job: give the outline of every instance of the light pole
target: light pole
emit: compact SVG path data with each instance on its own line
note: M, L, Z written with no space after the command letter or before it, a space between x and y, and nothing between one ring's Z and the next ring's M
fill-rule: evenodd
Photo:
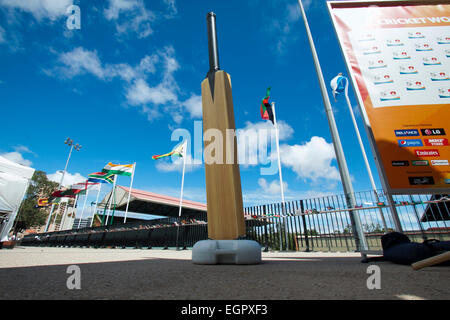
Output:
M82 146L78 144L74 144L73 140L69 138L67 138L64 143L69 146L70 146L70 150L69 153L61 179L59 183L58 190L61 188L63 181L67 168L71 155L73 149L77 150L78 152L82 147ZM50 212L46 223L45 232L49 231L48 230L50 220L54 210L55 204L52 204L52 207ZM54 223L56 220L56 214L55 216Z
M64 143L71 147L70 150L66 163L61 179L59 185L58 189L60 189L62 185L63 180L66 172L67 168L71 155L73 149L77 150L78 151L83 147L77 143L78 144L74 144L73 140L69 138L68 137Z

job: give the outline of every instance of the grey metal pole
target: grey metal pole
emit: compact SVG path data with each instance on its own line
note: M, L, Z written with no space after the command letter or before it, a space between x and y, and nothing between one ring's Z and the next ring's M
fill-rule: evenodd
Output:
M54 203L53 203L49 214L47 219L46 224L44 231L45 232L49 231L48 230L51 219L51 217L54 211L55 205Z
M58 190L61 188L62 184L67 168L71 155L74 146L72 142L69 154L67 159L66 162L64 170L62 174L62 176L59 183ZM51 210L49 214L44 232L47 232L50 223L51 217L53 213L55 206L55 204L52 204ZM56 220L56 215L55 218Z
M375 183L365 150L360 134L356 121L348 94L349 79L345 78L346 83L345 92L345 96L346 100L353 123L358 140L364 160L371 184L377 203L379 202L379 199ZM379 211L381 219L382 219L383 227L386 233L388 232L387 224L386 223L383 212L380 206Z
M320 86L321 92L330 129L339 169L347 204L350 208L354 208L356 204L353 187L352 186L350 176L336 125L333 113L329 99L326 86L323 77L319 61L307 19L301 0L298 0L301 13L303 18L309 41ZM367 250L367 243L362 228L361 222L358 215L355 211L350 211L350 218L356 232L355 235L357 246L359 250Z
M67 168L71 155L74 145L72 143L70 150L65 166L61 179L59 184L58 191L61 188L62 184Z

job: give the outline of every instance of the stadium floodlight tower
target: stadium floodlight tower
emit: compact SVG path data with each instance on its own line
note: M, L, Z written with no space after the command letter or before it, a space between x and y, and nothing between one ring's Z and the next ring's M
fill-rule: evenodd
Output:
M209 131L221 135L223 143L217 146L217 139L212 139L204 142L205 158L205 174L207 199L208 239L197 242L193 247L192 256L193 263L200 264L257 264L261 262L261 247L258 242L244 239L246 235L239 167L237 153L237 144L235 132L235 124L230 76L225 71L220 70L216 26L216 15L211 11L207 16L209 58L210 68L205 79L201 82L203 119L203 130L206 138ZM211 143L214 143L214 160L208 158L207 150L211 150Z
M66 161L65 167L63 171L62 170L62 175L59 183L58 190L60 190L62 186L63 182L67 169L68 164L73 150L74 148L77 152L78 151L83 147L77 143L75 145L73 140L69 138L67 138L64 143L69 146L70 146L70 149L68 157ZM45 232L47 232L49 227L51 217L53 213L55 206L55 204L53 203L49 214L47 220L45 228ZM57 213L54 218L54 223L55 223L57 215Z
M74 144L73 140L69 138L68 137L64 143L71 147L70 150L66 163L59 185L58 189L60 189L62 185L63 181L67 168L71 155L73 149L76 149L74 150L78 151L83 147L77 143L78 144Z

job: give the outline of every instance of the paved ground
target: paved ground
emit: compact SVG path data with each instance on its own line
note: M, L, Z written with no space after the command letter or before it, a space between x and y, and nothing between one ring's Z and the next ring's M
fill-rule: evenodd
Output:
M256 265L196 265L191 262L191 251L161 250L60 248L18 247L12 250L0 249L0 299L99 299L206 300L235 300L346 299L450 299L450 269L446 267L431 267L414 272L411 267L382 262L363 264L358 253L323 253L283 252L263 253L263 263ZM68 265L79 265L81 272L81 290L69 290L66 285L67 279L72 275L67 273ZM380 267L381 275L381 289L368 290L367 285L368 274L367 268L374 264Z

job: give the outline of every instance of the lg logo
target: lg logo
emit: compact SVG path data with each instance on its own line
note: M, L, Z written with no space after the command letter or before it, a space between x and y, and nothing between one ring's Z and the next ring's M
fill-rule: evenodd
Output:
M72 30L77 29L77 30L81 29L81 11L79 6L77 5L71 5L67 8L66 13L68 16L68 18L66 22L66 25L69 30Z

